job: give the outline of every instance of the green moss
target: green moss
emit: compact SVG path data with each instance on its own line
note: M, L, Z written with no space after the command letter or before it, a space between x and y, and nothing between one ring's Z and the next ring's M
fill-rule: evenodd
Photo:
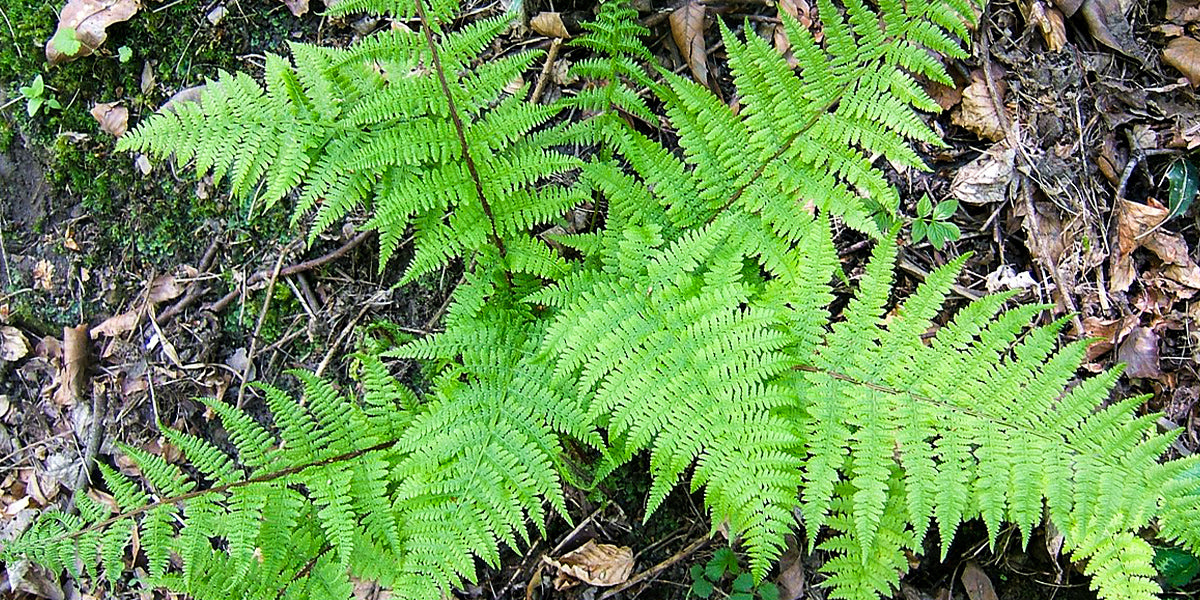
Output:
M67 207L78 201L97 226L90 261L103 261L114 254L132 253L150 262L168 266L202 251L207 239L194 233L209 221L227 222L226 228L248 229L247 207L227 200L221 185L214 188L208 201L196 198L196 173L186 170L173 177L169 165L161 164L147 177L136 170L133 156L113 153L114 139L101 131L89 111L96 102L119 102L130 110L130 126L162 104L176 90L198 84L219 70L254 70L243 57L264 52L282 52L292 29L316 28L317 16L299 22L275 0L251 0L234 7L216 27L203 18L207 0L185 0L158 12L145 7L129 21L110 26L106 43L95 54L51 69L45 64L44 43L54 32L61 3L48 0L7 0L2 8L13 28L12 43L0 44L0 82L9 98L40 73L64 109L27 117L21 102L14 103L0 120L0 151L5 150L18 131L47 165L46 179ZM286 211L275 211L255 221L254 243L288 234ZM149 59L157 82L142 92L142 71ZM134 52L131 60L121 63L116 49L126 45ZM0 23L0 40L5 36L7 25Z

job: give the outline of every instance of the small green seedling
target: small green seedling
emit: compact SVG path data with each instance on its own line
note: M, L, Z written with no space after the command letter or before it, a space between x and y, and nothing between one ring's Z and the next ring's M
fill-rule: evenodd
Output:
M122 45L117 50L119 62L126 63L130 61L132 57L133 53L132 49L128 46Z
M957 225L949 221L958 209L958 200L945 200L934 206L927 194L917 204L917 216L912 222L911 236L913 243L918 243L927 238L931 244L940 250L949 242L961 238L961 231Z
M75 29L71 27L61 27L55 33L49 42L53 47L66 56L75 56L82 49L82 44L78 37Z
M690 595L704 599L709 599L727 576L732 579L728 596L729 600L778 600L779 596L778 588L770 582L763 582L756 585L751 574L743 572L736 555L731 549L726 547L716 551L708 563L704 565L697 564L692 566L690 572L693 583L690 589Z
M39 74L30 85L19 88L19 91L26 100L26 107L28 115L31 117L35 116L39 109L44 105L49 109L62 109L59 103L54 97L46 97L46 87L40 74Z

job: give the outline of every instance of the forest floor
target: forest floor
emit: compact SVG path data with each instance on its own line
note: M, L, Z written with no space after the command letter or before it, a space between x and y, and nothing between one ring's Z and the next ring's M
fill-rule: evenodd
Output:
M173 96L226 69L261 74L264 53L286 54L288 41L343 45L389 24L381 18L328 19L298 0L178 0L137 5L133 0L71 0L86 10L136 8L136 14L107 28L107 38L92 55L51 67L44 54L64 7L55 0L5 0L0 9L0 541L21 528L41 510L62 504L80 484L82 466L98 460L132 471L115 444L137 445L175 462L180 452L157 434L156 421L224 443L222 429L194 398L206 395L256 405L250 380L290 385L285 370L304 367L340 379L345 355L381 337L399 338L435 332L448 294L460 277L454 270L396 289L403 251L381 272L372 237L357 231L358 218L306 248L283 206L267 210L230 198L223 185L174 165L114 152L115 134L135 125ZM971 252L954 303L1002 290L1020 290L1019 300L1052 305L1044 319L1068 318L1062 342L1095 338L1081 376L1124 363L1121 395L1146 394L1145 411L1162 413L1162 428L1184 428L1172 452L1186 455L1200 448L1200 265L1200 212L1191 206L1200 176L1200 102L1200 0L997 0L982 13L969 58L946 64L957 85L926 88L945 110L927 117L945 144L918 148L930 170L890 170L906 215L922 215L921 198L957 203L936 246L902 231L899 292L909 291L937 266ZM585 586L555 592L541 554L557 555L589 538L633 548L637 583L613 597L684 598L694 583L689 567L708 564L722 543L703 541L708 532L700 500L679 490L645 525L641 516L648 481L633 468L615 474L597 495L573 494L573 528L561 523L460 594L470 598L595 598L605 591ZM989 550L983 529L967 527L944 562L934 553L914 559L898 595L908 600L1092 599L1083 576L1056 550L1054 533L1040 530L1026 549L1010 534ZM662 65L691 75L736 102L715 21L748 26L774 40L784 10L819 31L814 0L737 0L706 2L641 0L635 2L652 34L647 43ZM553 36L574 35L594 8L593 0L527 1L533 27L515 27L493 51L552 47ZM0 598L152 597L131 588L112 590L10 566L0 578ZM773 576L785 598L825 598L813 569L821 559L791 550ZM564 45L525 77L545 84L545 99L573 92L565 69L588 51ZM865 240L843 235L839 254L852 275L870 250ZM1200 588L1183 567L1170 593L1189 598ZM505 10L497 1L468 6L469 19ZM419 382L419 367L397 363L395 372ZM717 588L725 594L733 577L727 572Z

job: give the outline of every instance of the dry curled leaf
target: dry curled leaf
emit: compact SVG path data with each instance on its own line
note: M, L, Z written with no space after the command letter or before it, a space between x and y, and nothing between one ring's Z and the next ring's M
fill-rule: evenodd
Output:
M27 340L20 330L11 326L5 325L0 327L0 361L12 362L20 359L27 355L30 350L30 346Z
M551 37L563 38L567 38L571 37L562 19L561 13L555 12L542 12L535 16L530 21L530 28L539 34Z
M706 7L702 4L693 1L685 4L670 14L669 19L673 38L684 60L688 66L697 82L708 87L709 71L707 63L707 51L704 36Z
M595 586L604 587L617 585L627 581L633 569L633 554L631 548L605 544L598 544L590 539L587 543L557 559L543 557L544 562L558 570L558 576L555 581L555 590L562 590L573 586L581 582Z
M968 204L989 204L1007 201L1009 190L1013 183L1015 175L1015 151L1006 144L997 144L962 168L955 175L949 192L952 197Z
M127 130L129 113L128 109L116 103L98 103L91 109L90 114L96 119L100 126L101 130L114 136L120 138Z
M1200 42L1190 37L1179 37L1172 40L1167 46L1163 53L1163 60L1182 73L1193 87L1200 86Z
M64 327L62 372L59 380L60 384L54 395L54 402L62 406L70 406L75 404L80 400L83 387L87 380L86 370L90 359L90 340L87 323L74 327Z
M140 323L142 315L142 311L138 310L134 310L112 316L104 321L92 330L91 334L93 338L97 338L101 336L108 337L114 337L133 330Z
M1182 25L1200 21L1200 0L1168 0L1166 8L1165 18L1169 21Z
M960 579L970 600L999 600L994 588L989 578L974 561L968 563L961 574Z
M971 83L963 90L960 104L951 116L954 123L975 133L982 138L994 141L1001 141L1006 135L999 111L1005 110L1004 106L996 106L989 89L986 78L982 70L977 69L971 73ZM997 67L992 68L992 77L997 96L1002 103L1005 90L1003 83L1003 72Z
M1126 364L1125 375L1134 378L1158 378L1162 376L1158 346L1159 337L1151 328L1138 326L1132 329L1118 350L1118 361Z
M1129 57L1144 61L1142 57L1130 24L1124 13L1120 0L1085 0L1079 9L1089 27L1089 31L1095 40L1108 47Z
M1158 229L1170 213L1166 207L1120 200L1117 206L1117 251L1111 256L1110 271L1110 289L1114 292L1126 292L1137 275L1132 255L1137 248L1145 248L1154 254L1163 264L1163 275L1184 286L1200 290L1200 268L1190 257L1188 247L1182 236Z
M1038 27L1050 52L1058 52L1066 46L1066 33L1064 15L1058 8L1046 7L1040 0L1032 3L1029 10L1029 22Z
M166 274L156 277L150 284L150 288L148 294L148 299L150 303L155 304L168 300L174 299L182 294L184 290L178 283L175 277L170 274Z
M307 13L309 9L309 0L281 0L288 8L293 15L294 16L299 17Z
M103 44L107 37L106 28L115 23L126 21L136 14L140 7L137 0L69 0L61 12L55 36L46 44L45 51L46 57L51 66L57 65L92 53ZM74 29L74 37L78 43L71 53L58 48L54 40L61 39L63 32L69 29Z

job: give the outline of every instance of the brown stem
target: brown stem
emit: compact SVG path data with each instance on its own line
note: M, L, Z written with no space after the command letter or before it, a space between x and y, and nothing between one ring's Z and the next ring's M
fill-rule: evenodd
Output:
M482 181L467 142L464 124L457 108L441 63L437 46L424 5L424 0L414 0L417 11L431 54L431 60L447 102L450 116L453 122L467 169L476 190L483 211L490 224L492 242L498 248L502 262L507 258L506 246L498 231L494 214L484 192ZM510 271L505 267L505 277L511 281Z

